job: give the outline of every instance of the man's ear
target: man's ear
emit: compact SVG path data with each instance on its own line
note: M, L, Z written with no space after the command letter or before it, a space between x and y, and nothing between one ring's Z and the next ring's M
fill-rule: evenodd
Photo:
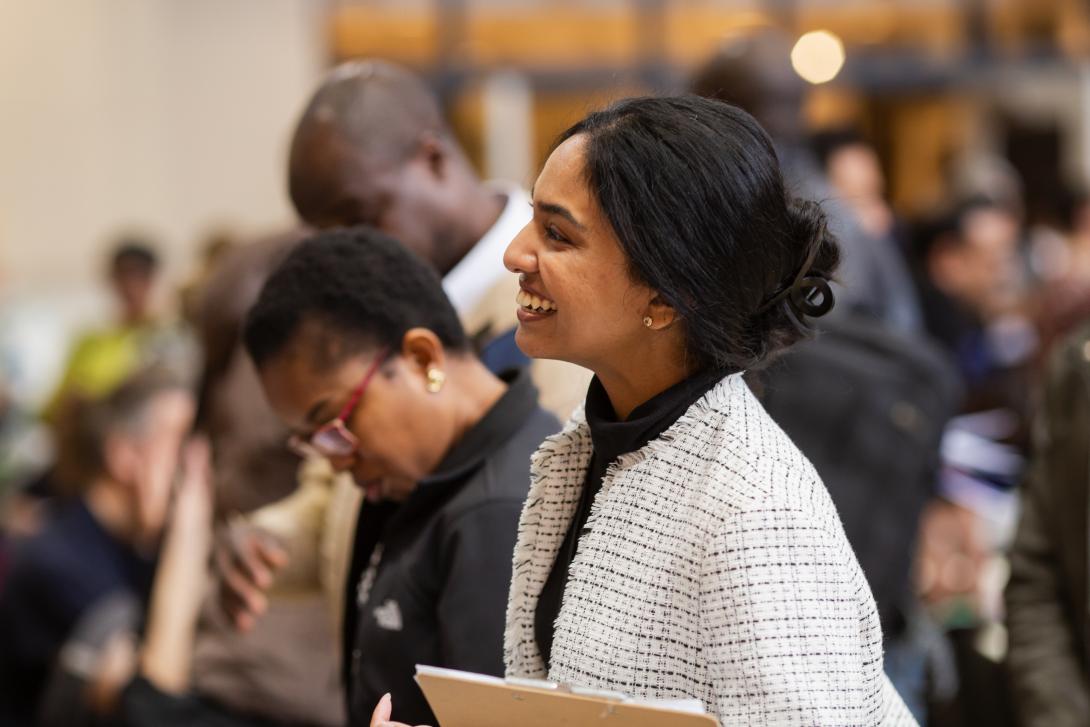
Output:
M647 305L644 318L645 324L650 321L648 328L655 330L662 330L668 328L674 324L678 318L676 310L664 300L660 294L655 293Z

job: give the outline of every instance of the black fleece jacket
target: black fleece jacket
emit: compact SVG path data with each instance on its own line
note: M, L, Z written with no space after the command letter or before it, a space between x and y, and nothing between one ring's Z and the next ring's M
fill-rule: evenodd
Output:
M451 451L433 474L421 482L405 503L364 505L357 526L354 556L346 588L344 662L350 724L368 725L372 710L385 692L392 693L395 719L410 724L437 724L413 677L417 663L502 676L503 672L503 633L518 521L529 487L529 459L545 437L559 430L558 420L537 406L537 393L525 371L510 375L508 391Z

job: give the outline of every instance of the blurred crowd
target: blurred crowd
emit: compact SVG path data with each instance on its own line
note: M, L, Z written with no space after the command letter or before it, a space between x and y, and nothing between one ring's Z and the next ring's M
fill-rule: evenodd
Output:
M317 452L286 446L290 433L267 402L253 361L264 343L247 335L247 316L269 277L313 229L369 224L390 235L434 269L473 350L491 373L526 371L541 393L541 431L557 427L585 395L589 375L565 364L529 360L513 343L515 279L502 265L503 250L531 216L523 188L478 177L444 120L431 89L410 71L378 60L348 63L329 74L300 116L285 174L300 226L255 239L217 239L208 244L200 273L182 282L163 279L154 240L126 236L105 259L103 282L114 295L115 315L73 341L62 375L44 406L30 411L16 392L18 351L0 352L0 725L166 724L341 725L362 715L343 685L369 677L356 663L368 645L354 605L365 559L370 500L398 499L334 469ZM842 249L834 309L815 337L748 379L770 413L819 469L877 601L885 638L886 671L921 725L1090 724L1087 525L1090 454L1090 191L1070 189L1061 224L1028 226L1020 181L1007 164L967 183L952 164L949 174L957 195L916 220L899 217L888 200L877 148L859 128L805 129L801 121L802 90L736 50L711 60L692 80L691 91L735 104L752 113L773 136L792 190L823 202ZM499 568L494 579L482 576L475 599L494 591L493 617L502 622L509 572ZM467 658L460 665L483 671L502 669L499 652L494 659ZM391 298L369 303L388 312L408 303ZM388 152L411 147L424 150L402 158ZM372 706L381 692L362 692Z

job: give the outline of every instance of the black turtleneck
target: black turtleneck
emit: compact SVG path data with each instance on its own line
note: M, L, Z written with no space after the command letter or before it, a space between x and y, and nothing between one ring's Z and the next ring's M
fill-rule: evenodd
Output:
M593 503L608 468L624 454L635 452L658 437L730 372L715 369L696 374L660 393L633 410L626 420L619 420L604 388L596 376L589 387L585 405L586 418L591 434L593 449L580 500L571 525L561 546L552 570L542 589L535 612L535 636L547 667L550 663L553 632L568 580L570 566L576 554L579 539L587 532L586 523Z

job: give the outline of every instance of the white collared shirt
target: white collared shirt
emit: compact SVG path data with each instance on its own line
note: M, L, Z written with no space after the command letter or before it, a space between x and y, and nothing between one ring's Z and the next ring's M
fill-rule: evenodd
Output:
M519 185L489 182L488 186L507 197L506 204L497 221L479 241L443 279L443 288L458 314L463 317L475 307L499 280L513 274L504 267L503 256L508 245L533 216L528 194Z

